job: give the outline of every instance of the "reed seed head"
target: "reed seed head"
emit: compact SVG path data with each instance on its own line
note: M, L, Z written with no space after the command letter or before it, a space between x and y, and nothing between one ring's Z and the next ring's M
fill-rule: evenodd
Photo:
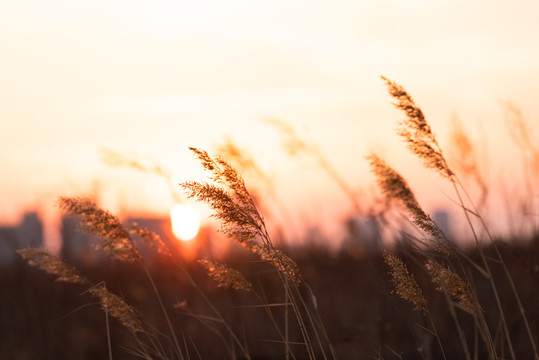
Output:
M101 209L91 200L83 198L60 197L58 203L60 208L70 215L75 215L80 217L79 224L84 232L96 235L102 239L101 243L96 245L96 247L102 249L112 257L119 260L130 262L141 259L141 256L136 249L128 232L121 223L118 218L114 216L107 211Z
M403 138L407 144L409 149L421 159L426 167L434 169L439 172L442 176L449 179L453 177L454 173L450 170L434 135L421 109L402 86L382 76L381 78L386 84L389 93L396 101L393 105L405 113L406 118L400 122L396 133Z
M457 274L450 269L442 265L431 259L427 263L425 266L432 278L433 283L436 284L436 289L443 292L446 291L457 300L458 304L466 311L475 315L482 313L483 311L472 292L470 286Z
M273 247L265 226L264 220L258 211L251 196L247 190L241 176L225 161L217 156L212 157L206 152L194 148L190 148L201 162L204 168L211 173L211 179L218 184L222 185L224 188L211 184L199 182L188 182L180 184L187 192L189 199L193 197L210 205L215 212L214 216L222 221L223 232L233 237L245 247L265 260L272 263L277 269L297 284L301 283L301 275L295 262L287 256ZM262 239L264 245L259 245L254 241L257 236Z
M252 156L249 156L245 151L241 149L229 138L227 138L225 143L218 147L218 153L222 155L225 159L229 159L232 163L236 164L239 169L244 171L251 170L260 175L263 173L258 167Z
M49 274L56 275L56 281L72 283L86 284L89 282L73 268L57 257L48 253L46 250L37 248L26 248L17 250L17 252L21 257L27 261L29 265L37 267Z
M459 173L466 177L472 178L478 185L481 191L481 196L478 202L479 207L483 206L488 196L488 187L486 182L481 174L480 167L480 163L478 160L478 153L470 138L463 129L459 120L455 117L452 122L452 125L450 137L452 154L451 159Z
M422 311L425 315L429 313L427 303L418 284L411 273L410 274L406 266L401 259L394 255L386 252L384 252L384 259L387 265L390 267L391 281L395 288L394 292L402 298L414 304L416 309Z
M303 152L310 153L316 151L312 146L308 144L300 137L295 129L284 121L273 118L265 119L265 122L276 127L280 131L283 136L283 146L290 156L293 156Z
M300 285L303 281L301 273L296 263L289 257L281 251L277 249L270 245L265 244L263 245L255 244L251 249L251 251L260 256L262 260L266 261L274 265L279 271L287 276L289 280L293 281L296 285Z
M187 192L189 198L195 198L200 201L206 202L212 207L215 212L214 216L222 221L222 226L223 232L235 238L241 243L249 243L258 235L263 235L265 231L265 224L263 218L259 213L251 196L246 187L243 178L225 161L217 156L212 157L206 152L194 148L190 148L201 162L204 168L211 173L210 179L223 187L218 186L201 182L187 182L180 184Z
M445 237L442 231L430 217L423 210L416 199L414 194L403 177L396 171L386 164L384 160L373 154L367 157L371 166L371 170L376 176L378 185L389 199L395 199L402 202L410 214L414 223L420 228L432 236L436 239L444 239Z
M142 325L135 313L135 310L116 295L108 291L104 284L103 284L90 288L88 291L99 300L103 310L120 321L126 328L133 332L144 332Z
M227 288L231 288L237 290L252 291L252 286L244 277L239 271L217 261L209 258L206 258L198 261L207 270L210 277L217 281L219 287Z
M161 239L159 235L151 231L146 228L141 226L134 221L130 226L130 234L138 236L147 244L158 251L158 253L168 256L172 256L171 252Z

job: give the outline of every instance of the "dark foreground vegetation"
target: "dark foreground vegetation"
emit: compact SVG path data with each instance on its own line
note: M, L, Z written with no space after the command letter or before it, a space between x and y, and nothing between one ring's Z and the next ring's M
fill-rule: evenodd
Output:
M290 255L295 259L315 297L319 313L339 359L395 358L413 358L442 359L435 337L424 328L430 328L420 311L394 294L386 265L381 254L354 258L347 253L331 254L320 248L289 249ZM136 359L131 334L115 319L110 318L107 325L105 314L84 287L54 281L54 277L19 261L14 267L2 269L0 281L1 290L0 303L0 359L103 359L108 357L107 326L111 330L112 355L114 359ZM264 310L250 305L259 305L258 300L246 291L219 288L198 263L184 265L226 320L246 341L253 359L283 358L283 347ZM109 261L91 267L79 267L80 273L97 283L105 281L109 290L119 295L134 307L144 321L163 333L167 333L167 326L154 292L140 265ZM498 243L515 282L534 334L539 333L539 264L539 238L524 245ZM408 266L423 290L447 358L461 360L464 356L455 325L443 296L435 290L428 275L415 263L421 255L411 248L401 247L394 251ZM169 314L177 334L193 359L228 358L223 341L211 328L213 322L192 316L180 307ZM193 313L212 314L200 301L198 293L172 263L164 258L150 270L165 304L180 304ZM533 355L512 291L506 281L496 280L517 359L531 359ZM270 304L284 301L272 297L282 293L281 284L267 276L273 269L266 264L235 256L223 261L241 270L254 285L263 283ZM480 359L488 357L479 340L472 317L463 311L457 315L471 352ZM472 280L478 292L477 296L486 314L497 314L492 291L482 278L476 275ZM493 336L500 355L507 358L499 316L486 317L491 329L497 329ZM168 355L174 353L171 337L165 335L160 345ZM493 261L492 268L495 279L505 279L502 271ZM285 315L278 307L271 309L277 319ZM477 250L466 254L478 260ZM486 256L494 257L491 249L485 248ZM291 341L300 337L296 334L290 334ZM304 294L307 299L311 294L304 288Z

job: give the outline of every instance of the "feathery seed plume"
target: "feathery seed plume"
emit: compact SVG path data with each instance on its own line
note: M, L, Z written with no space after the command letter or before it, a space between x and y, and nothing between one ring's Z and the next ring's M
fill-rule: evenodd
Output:
M103 310L120 321L124 326L133 332L144 332L142 325L136 315L135 310L116 295L108 291L103 284L90 288L88 291L97 298L98 298Z
M238 166L240 170L251 170L258 174L262 176L264 175L257 165L253 158L247 154L244 150L240 149L230 138L227 138L225 143L220 146L217 151L226 159L230 159L232 162Z
M436 239L444 239L445 237L442 231L430 217L423 210L416 199L414 194L403 177L397 172L386 164L384 160L373 154L367 157L370 163L372 172L376 175L378 185L389 198L396 199L403 203L412 217L412 221L420 228L428 233Z
M270 119L265 119L265 122L274 126L282 133L283 137L283 144L287 152L292 156L296 155L302 152L310 153L317 152L316 147L308 144L300 137L294 128L285 122L278 119L268 118Z
M455 117L452 122L451 137L451 149L453 149L452 163L454 163L456 168L464 175L474 179L481 190L481 196L478 202L480 208L485 203L488 193L488 187L480 171L479 162L477 158L477 151L468 135L465 133L459 120Z
M281 273L286 274L289 279L293 281L296 285L300 285L303 281L301 273L296 263L289 257L281 251L272 247L265 245L260 245L256 244L252 247L252 251L260 256L263 260L267 261L275 266Z
M187 192L189 198L194 198L207 203L213 208L215 212L214 216L222 221L223 232L235 238L241 243L245 244L251 242L257 234L262 234L265 230L265 225L262 217L257 210L253 200L246 188L244 181L238 173L225 161L218 156L210 157L207 152L199 150L194 148L190 148L195 154L201 162L204 168L211 173L210 179L216 183L225 187L225 189L212 184L200 182L187 182L180 184ZM230 191L226 190L227 187Z
M194 197L209 204L215 212L214 216L222 221L223 232L233 237L241 244L264 260L270 262L280 271L297 284L301 283L301 276L298 268L294 261L272 246L271 241L267 232L264 220L258 211L251 196L247 190L241 176L225 161L217 156L212 157L206 152L194 148L190 148L200 160L204 168L211 173L211 179L229 190L210 184L198 182L188 182L180 184L187 192L189 198ZM259 245L254 241L257 236L262 240L263 244Z
M48 253L47 250L35 248L18 249L17 252L21 257L27 261L29 265L37 267L49 274L56 275L56 281L85 284L89 282L73 268L57 257Z
M103 241L95 246L104 250L111 256L116 259L128 262L139 260L141 256L134 246L130 235L118 219L107 211L101 209L92 201L88 199L82 198L60 197L58 203L61 209L71 215L75 215L80 216L80 224L83 231L99 236Z
M470 286L457 274L450 269L430 259L425 266L429 273L431 274L433 283L437 284L437 290L442 291L447 291L452 296L458 300L458 302L464 310L472 314L480 314L483 310L472 293Z
M425 166L437 170L443 177L450 178L455 174L449 168L435 137L431 130L420 107L416 105L412 98L401 85L391 81L381 75L382 80L386 83L389 94L396 100L395 107L405 112L407 118L400 122L397 132L405 141L408 145L408 148L420 158Z
M139 236L145 243L149 245L153 248L157 249L158 253L168 256L172 256L171 252L161 239L157 233L151 231L135 222L130 225L130 232L131 234Z
M203 259L198 261L208 272L211 277L218 282L219 287L227 288L231 288L237 290L241 290L252 291L252 286L244 277L239 271L217 261L209 258Z
M395 293L404 299L414 304L417 310L421 310L425 315L428 314L427 302L423 295L419 286L412 274L410 274L406 266L401 259L394 255L386 252L384 252L384 259L386 263L390 268L391 280L395 288L394 294Z

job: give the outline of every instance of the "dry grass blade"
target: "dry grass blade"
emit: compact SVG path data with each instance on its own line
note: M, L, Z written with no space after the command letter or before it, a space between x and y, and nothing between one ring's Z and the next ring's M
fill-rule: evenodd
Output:
M382 76L381 77L386 84L390 95L396 100L395 107L403 111L406 115L406 119L400 122L397 132L406 141L408 148L422 160L425 166L436 170L443 176L450 179L454 174L449 168L435 137L430 128L420 107L416 105L413 99L402 86Z
M472 314L477 315L481 314L483 310L472 293L470 286L457 274L450 269L430 259L425 266L432 277L432 281L436 284L439 291L447 291L452 296L457 299L459 305L466 311Z
M102 284L89 289L88 292L98 298L103 309L106 312L117 319L127 328L134 333L139 332L144 332L142 325L136 315L134 309L127 304L118 296L108 291L104 285Z
M104 250L112 257L119 260L130 262L141 259L141 256L136 249L129 234L117 217L114 216L107 211L101 209L92 201L88 199L82 198L60 197L58 203L61 209L71 215L76 215L81 217L80 224L83 231L99 236L103 241L95 246Z
M57 257L50 254L45 249L31 248L22 249L16 251L21 257L27 261L29 265L37 267L49 274L55 275L57 281L72 283L86 284L89 282L73 268Z
M207 270L210 277L217 281L219 287L227 288L231 288L237 290L242 290L251 291L253 290L252 286L244 277L239 271L217 261L209 258L206 258L198 261Z
M404 299L414 304L417 310L421 310L424 314L428 314L427 302L423 295L419 286L412 274L410 274L406 266L401 259L394 255L384 252L384 259L386 263L390 268L391 280L395 288L395 293Z

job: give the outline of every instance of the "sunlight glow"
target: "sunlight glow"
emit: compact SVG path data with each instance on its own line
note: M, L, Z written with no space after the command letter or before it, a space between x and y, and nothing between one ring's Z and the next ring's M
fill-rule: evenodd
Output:
M190 205L182 204L175 204L171 210L171 214L172 230L175 236L180 240L185 241L189 241L193 239L198 233L200 225L198 217L198 213L196 209Z

